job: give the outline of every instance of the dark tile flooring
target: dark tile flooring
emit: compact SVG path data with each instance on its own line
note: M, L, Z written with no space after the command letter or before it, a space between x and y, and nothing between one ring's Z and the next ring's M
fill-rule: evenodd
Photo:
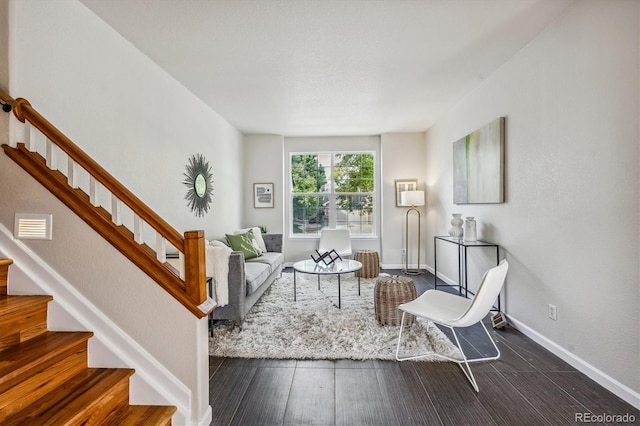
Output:
M640 425L639 411L603 388L569 365L511 327L497 331L487 325L501 352L500 360L473 364L472 368L480 389L480 393L475 393L457 364L442 362L413 362L329 360L262 360L210 358L210 402L213 412L212 425L518 425L561 425L580 424L589 414L593 416L630 414L635 419L631 424ZM461 330L462 344L470 358L482 354L490 354L494 349L478 325ZM433 274L412 276L419 294L433 286ZM603 422L584 422L591 424L617 424L614 418L608 418Z

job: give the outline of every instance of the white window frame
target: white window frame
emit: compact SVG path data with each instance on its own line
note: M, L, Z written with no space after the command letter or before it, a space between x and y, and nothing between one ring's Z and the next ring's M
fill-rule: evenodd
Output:
M372 150L330 150L328 151L293 151L289 153L288 163L287 167L288 171L287 179L289 184L289 195L288 204L289 222L288 226L289 232L289 238L298 239L318 239L321 234L297 234L293 232L294 223L293 200L294 196L313 196L324 195L329 198L329 206L330 210L329 215L330 221L328 227L335 228L337 214L336 197L339 195L371 195L373 200L372 207L373 217L371 234L353 234L352 239L373 239L377 238L378 205L379 201L378 175L377 157L376 152ZM373 191L361 193L355 192L346 192L336 193L334 177L335 159L336 154L370 154L373 158L373 182L374 186ZM329 191L322 193L317 192L309 193L294 193L293 187L291 162L292 157L298 155L328 155L330 159L331 174L328 178Z

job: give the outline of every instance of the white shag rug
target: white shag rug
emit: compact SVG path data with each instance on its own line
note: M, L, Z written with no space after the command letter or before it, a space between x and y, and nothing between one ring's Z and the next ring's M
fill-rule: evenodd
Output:
M376 279L361 279L361 296L358 295L357 280L351 273L341 276L341 309L337 308L338 301L336 276L321 276L321 292L317 288L317 276L297 272L297 302L293 301L293 273L284 273L272 285L251 310L240 327L228 322L217 322L214 328L214 337L210 338L209 349L210 356L242 358L293 359L345 359L364 360L369 359L394 360L399 326L381 326L375 318L374 305L374 290ZM436 326L418 318L411 328L404 331L402 338L401 356L424 353L431 351L449 356L459 357L459 350ZM442 361L439 357L431 356L420 360L429 361Z

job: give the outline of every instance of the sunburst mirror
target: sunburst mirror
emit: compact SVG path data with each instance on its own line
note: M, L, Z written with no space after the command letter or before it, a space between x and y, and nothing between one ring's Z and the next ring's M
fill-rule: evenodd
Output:
M201 154L195 154L189 158L184 175L185 178L183 182L188 188L185 198L191 211L198 217L204 216L208 211L212 201L213 185L211 169L208 163Z

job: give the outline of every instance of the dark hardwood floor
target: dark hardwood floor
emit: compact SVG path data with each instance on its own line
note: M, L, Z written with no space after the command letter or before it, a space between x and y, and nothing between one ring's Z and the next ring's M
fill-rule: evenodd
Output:
M456 364L444 362L413 362L329 360L263 360L210 358L210 401L213 411L212 425L501 425L640 424L640 412L510 326L502 330L493 330L487 320L487 326L501 352L500 360L473 364L472 369L480 389L480 393L475 392ZM465 351L471 359L479 354L490 354L494 349L478 325L460 331ZM419 276L412 276L419 294L433 287L433 274L424 274ZM633 417L633 422L621 423L610 417L599 422L586 416L621 416ZM396 274L400 271L385 271Z

